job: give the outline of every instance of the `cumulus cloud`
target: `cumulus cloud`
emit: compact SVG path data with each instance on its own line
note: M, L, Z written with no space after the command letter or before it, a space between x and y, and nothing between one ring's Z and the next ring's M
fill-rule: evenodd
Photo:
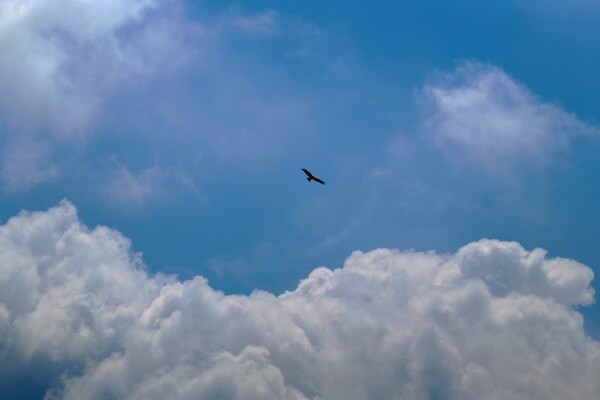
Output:
M478 164L492 170L526 160L543 163L559 149L566 148L572 135L598 133L598 129L580 120L574 115L553 104L544 101L531 92L526 86L515 81L507 74L495 66L474 62L465 62L453 73L448 75L446 83L425 86L423 90L427 131L440 147L448 153L460 157L465 157Z
M600 344L584 334L583 319L576 307L593 303L592 269L573 260L548 257L542 249L528 251L515 242L483 240L466 245L453 254L378 249L366 253L355 251L339 269L316 268L296 289L278 296L259 290L248 296L226 295L211 288L202 276L182 283L173 277L147 274L139 254L132 252L130 242L117 231L105 227L87 228L78 218L74 206L65 200L47 212L21 213L0 227L0 367L3 373L30 373L31 360L43 358L55 378L44 389L47 399L129 398L133 399L194 398L250 399L395 399L529 399L600 398Z
M185 35L190 29L178 16L177 1L128 0L124 1L38 0L5 0L0 3L0 90L0 117L8 132L19 145L23 136L30 142L42 137L64 140L86 134L101 111L103 102L120 87L160 71L168 70L182 61L186 52ZM4 159L3 176L10 175L14 168L9 157ZM34 171L31 181L49 178L51 174L40 174ZM29 170L45 160L31 158Z

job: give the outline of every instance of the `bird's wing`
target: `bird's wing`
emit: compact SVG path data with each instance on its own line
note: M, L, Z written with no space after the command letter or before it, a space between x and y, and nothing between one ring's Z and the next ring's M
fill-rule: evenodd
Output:
M309 177L313 177L311 173L307 169L303 168L302 167L302 171Z
M314 177L313 176L313 180L314 180L319 183L325 185L325 182L318 178Z

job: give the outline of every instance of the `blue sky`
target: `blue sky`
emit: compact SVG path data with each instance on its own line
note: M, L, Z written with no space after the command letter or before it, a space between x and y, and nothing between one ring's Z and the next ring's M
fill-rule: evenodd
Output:
M485 238L517 242L526 249L544 248L550 256L576 260L600 274L600 78L599 6L593 1L569 2L556 0L389 2L244 1L238 2L185 1L102 3L96 10L80 1L65 0L73 15L45 3L8 1L0 10L0 88L0 143L2 154L0 217L3 223L23 210L47 210L66 198L77 208L79 217L87 226L107 225L131 240L150 273L176 274L183 282L201 274L213 288L229 294L248 294L257 289L276 294L293 289L317 267L339 268L353 251L382 248L453 253L464 245ZM595 305L581 308L587 334L600 339L600 309ZM300 168L308 168L328 183L324 186L306 183Z
M74 202L86 223L113 226L132 239L134 249L142 252L150 270L190 276L206 275L215 287L234 293L259 288L278 292L291 288L311 269L320 265L338 266L352 250L382 247L451 251L470 241L485 237L519 241L529 248L543 247L554 255L574 258L594 268L600 261L599 232L598 134L569 133L568 145L553 152L541 164L525 159L510 167L505 159L493 160L502 177L446 156L428 141L423 123L432 114L422 88L440 83L466 61L499 68L540 102L553 104L592 126L600 119L598 68L600 57L591 11L599 11L593 4L545 6L538 2L382 3L365 6L361 3L240 2L236 3L184 2L179 10L177 40L184 59L177 67L169 65L123 90L113 89L102 98L101 109L77 139L56 139L43 132L31 141L52 141L45 162L54 164L55 175L26 188L5 186L2 213L5 220L22 209L45 209L65 197ZM309 167L330 183L323 188L304 184L301 167ZM372 177L380 169L386 176Z

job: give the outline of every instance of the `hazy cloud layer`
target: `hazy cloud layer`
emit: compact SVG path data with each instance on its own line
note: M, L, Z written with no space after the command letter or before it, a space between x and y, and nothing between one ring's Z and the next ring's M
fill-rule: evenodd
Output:
M27 375L35 360L45 360L46 375L57 377L46 388L48 398L85 399L108 398L158 399L169 398L278 399L434 399L530 399L599 398L600 344L584 334L582 315L573 307L593 302L592 270L570 259L547 258L544 250L525 251L518 243L483 239L448 255L379 249L366 253L354 252L340 269L317 268L293 291L277 296L259 290L248 296L227 296L211 288L202 276L183 282L164 276L149 276L144 270L139 255L131 252L129 240L106 226L89 229L78 220L74 206L66 201L46 212L21 213L0 228L0 376Z
M515 81L503 71L495 66L474 62L464 62L454 73L446 75L444 83L425 86L423 90L427 132L450 155L457 158L466 156L471 161L485 167L489 170L501 170L523 160L531 160L535 162L544 162L555 153L556 149L568 147L571 135L597 133L598 129L580 120L574 115L553 104L543 101L535 95L525 86Z

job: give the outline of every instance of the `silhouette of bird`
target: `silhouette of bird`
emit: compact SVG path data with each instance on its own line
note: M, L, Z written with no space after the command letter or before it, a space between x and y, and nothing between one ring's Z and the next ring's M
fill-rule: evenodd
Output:
M325 182L318 178L314 176L313 176L311 172L304 168L302 168L302 170L307 176L307 181L309 181L313 180L319 183L324 185L325 183Z

